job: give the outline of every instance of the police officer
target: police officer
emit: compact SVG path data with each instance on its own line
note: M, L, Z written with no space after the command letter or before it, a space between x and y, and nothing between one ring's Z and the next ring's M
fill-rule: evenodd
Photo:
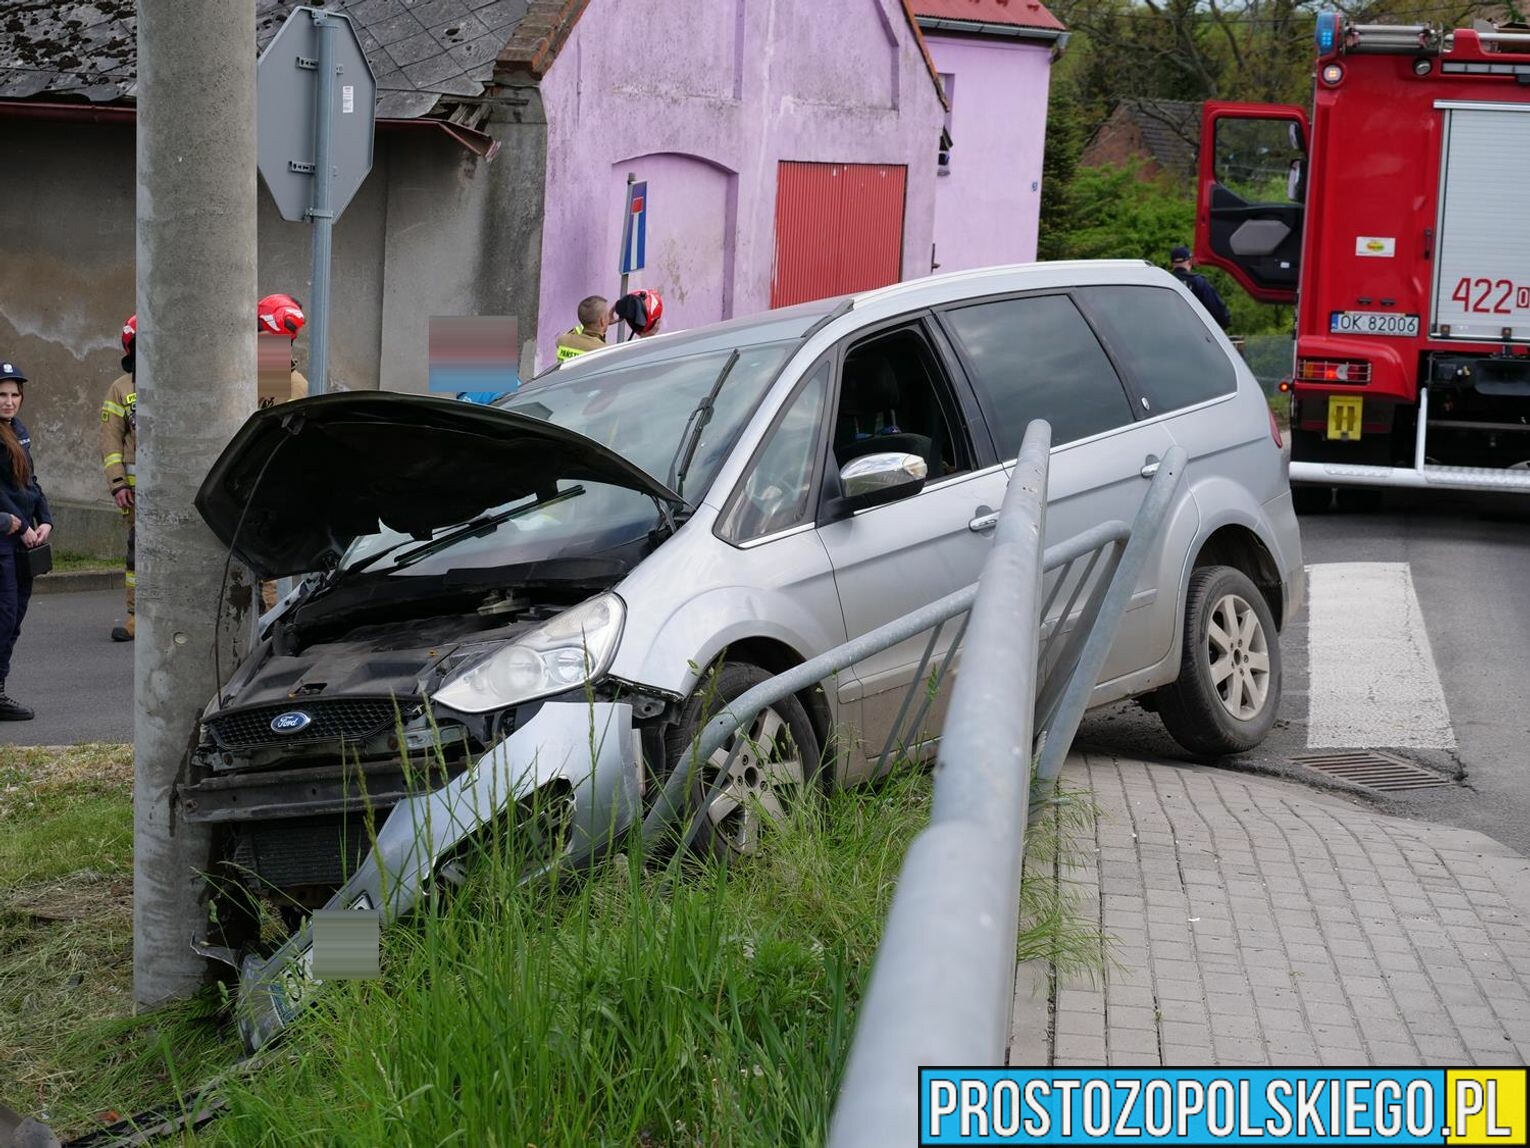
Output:
M1205 277L1194 272L1190 251L1186 246L1180 245L1173 248L1170 254L1171 273L1185 285L1224 331L1228 329L1230 322L1230 313L1217 291Z
M31 437L19 417L26 375L13 363L0 360L0 721L31 721L34 711L7 696L5 690L12 655L31 596L33 576L26 552L47 543L53 528L46 497L38 482L31 455Z
M128 527L125 583L126 623L111 630L112 641L125 642L134 640L136 628L135 517L136 489L136 416L135 347L137 323L135 314L124 323L121 334L124 355L121 361L123 373L111 385L102 406L99 442L103 466L111 495L126 521Z
M605 335L613 316L606 299L596 294L581 300L577 311L579 322L577 326L558 336L556 343L556 357L559 362L568 361L590 351L606 347Z

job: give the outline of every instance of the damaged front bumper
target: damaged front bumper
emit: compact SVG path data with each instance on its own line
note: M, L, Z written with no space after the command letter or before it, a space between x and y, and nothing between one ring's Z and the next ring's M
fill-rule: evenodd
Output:
M407 797L393 808L377 834L375 846L358 869L324 906L326 910L377 911L383 926L399 919L417 904L441 865L508 808L556 782L571 788L573 809L564 847L544 865L592 860L623 835L639 816L642 797L642 750L630 703L581 701L545 703L533 717L447 785L429 794ZM313 975L313 935L311 917L270 957L245 956L238 964L237 1021L246 1046L252 1051L266 1044L295 1018L320 983ZM204 954L233 962L233 955L201 949Z

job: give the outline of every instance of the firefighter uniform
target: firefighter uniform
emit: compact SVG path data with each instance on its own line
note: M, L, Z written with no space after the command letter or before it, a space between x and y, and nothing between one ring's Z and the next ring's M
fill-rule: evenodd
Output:
M133 374L124 374L113 382L102 405L99 439L102 462L109 488L114 498L119 489L136 489L136 386ZM130 639L135 631L136 598L135 551L135 507L129 506L122 509L128 528L126 555L125 593L127 614L125 632Z
M261 395L258 400L258 409L264 409L276 405L281 402L309 397L309 384L305 376L294 368L290 375L290 393L283 395Z
M560 335L556 341L556 357L559 362L568 361L585 353L603 348L608 345L603 339L586 333L581 324Z

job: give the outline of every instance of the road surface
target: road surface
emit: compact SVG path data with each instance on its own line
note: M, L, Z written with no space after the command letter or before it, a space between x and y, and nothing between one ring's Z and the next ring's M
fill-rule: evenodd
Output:
M1287 681L1280 725L1265 744L1234 766L1312 777L1289 762L1293 755L1334 747L1380 748L1427 766L1465 774L1461 785L1417 791L1388 805L1396 811L1484 832L1530 855L1530 500L1429 493L1410 506L1401 492L1390 493L1377 513L1330 513L1301 519L1310 594L1309 609L1281 638ZM1080 738L1102 748L1155 754L1165 760L1187 760L1151 717L1129 702L1088 716Z
M133 644L111 642L109 632L123 617L123 593L119 590L97 592L39 594L33 598L13 660L6 692L37 712L33 722L0 722L0 744L61 745L100 741L127 742L133 738Z

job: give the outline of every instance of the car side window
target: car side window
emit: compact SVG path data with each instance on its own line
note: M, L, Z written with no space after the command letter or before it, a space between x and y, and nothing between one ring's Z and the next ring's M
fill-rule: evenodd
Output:
M1235 392L1237 384L1235 367L1206 324L1200 320L1182 296L1172 289L1146 286L1116 285L1083 288L1077 292L1080 302L1142 399L1149 414L1161 414Z
M973 455L963 430L947 374L921 328L916 324L881 333L852 346L844 358L838 406L834 419L833 459L837 469L862 456L881 453L912 453L925 461L930 483L973 469Z
M807 520L817 459L820 429L822 425L830 381L830 363L824 362L815 370L807 383L795 394L752 463L718 527L719 536L730 543L739 544L795 527Z
M1026 426L1035 418L1044 418L1051 424L1053 445L1059 445L1131 423L1133 416L1128 397L1110 361L1076 306L1065 294L1008 299L955 308L942 315L961 350L974 383L984 397L999 450L1005 459L1016 458Z

